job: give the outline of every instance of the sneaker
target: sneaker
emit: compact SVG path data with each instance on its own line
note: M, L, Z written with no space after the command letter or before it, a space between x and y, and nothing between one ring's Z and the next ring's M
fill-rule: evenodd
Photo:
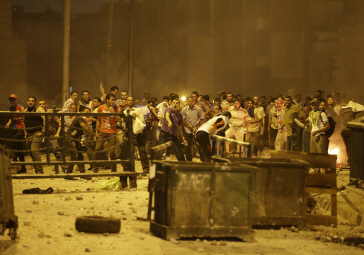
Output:
M41 170L35 170L36 174L44 174L43 169L39 169Z

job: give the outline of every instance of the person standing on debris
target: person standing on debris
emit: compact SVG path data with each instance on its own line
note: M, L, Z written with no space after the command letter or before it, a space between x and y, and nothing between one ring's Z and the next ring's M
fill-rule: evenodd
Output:
M235 99L234 102L234 107L230 108L229 112L231 113L231 116L229 124L229 128L226 132L225 134L226 138L230 138L234 137L235 140L239 141L244 142L244 136L246 131L246 127L247 121L251 120L249 115L245 109L241 107L241 102L239 99ZM225 144L226 148L226 154L229 155L230 153L230 143L226 142Z
M284 124L286 128L287 132L287 151L292 151L292 126L294 118L296 118L298 117L298 113L300 110L299 106L294 105L290 96L286 96L284 99L284 102L285 106L283 110Z
M137 146L143 170L143 174L145 175L149 173L149 161L148 156L145 149L145 143L143 137L143 130L145 126L145 122L143 113L141 109L134 106L134 97L128 97L127 102L127 107L124 111L124 114L127 116L131 115L133 118L133 140L134 146ZM124 171L130 171L131 167L130 163L122 163ZM124 147L124 151L129 148L125 142ZM127 157L126 153L122 153L123 159L127 159L124 157ZM134 154L134 150L130 153Z
M8 128L10 127L14 128L13 138L12 139L16 141L11 143L11 148L14 150L18 150L18 152L15 152L13 159L15 162L19 157L19 161L23 162L25 161L24 154L24 153L20 151L23 150L23 146L22 139L24 139L23 124L23 116L19 115L14 115L12 118L11 117L5 127ZM9 110L12 111L17 112L21 112L25 111L23 106L18 104L18 99L16 95L12 93L9 97L10 103L11 104ZM26 170L25 165L22 165L20 170L16 173L26 173Z
M186 161L182 151L179 139L178 139L177 135L178 133L182 139L183 137L183 143L186 147L188 144L186 140L183 135L183 117L179 110L180 102L178 98L174 98L171 104L171 106L166 109L164 117L162 123L161 133L159 137L159 145L170 141L174 142L172 146L178 161ZM161 150L156 153L156 159L161 161L163 150ZM170 147L166 150L169 157L171 148Z
M87 126L88 119L85 117L80 116L74 118L65 134L66 138L66 145L65 145L69 152L71 159L71 161L84 161L83 154L76 151L81 147L80 143L83 133L88 134L95 137L97 140L98 134L93 133L92 129L88 129ZM74 164L69 164L68 169L67 168L66 173L72 173L73 171ZM79 167L80 173L85 173L85 168L83 164L79 164ZM85 108L84 107L82 113L89 113L91 109Z
M59 144L58 139L60 134L61 128L61 120L56 116L47 116L48 120L48 124L47 128L49 143L52 151L57 160L58 161L62 161L62 155ZM47 105L45 100L40 100L38 104L38 107L42 107L46 113L47 111ZM65 172L66 170L66 166L60 166L62 167L62 171Z
M320 103L318 99L314 98L311 102L312 110L309 114L309 118L308 119L310 124L311 130L311 135L310 152L313 153L328 154L328 145L329 141L327 135L326 137L325 131L329 130L330 126L327 113L324 111L320 111L319 107Z
M245 140L247 143L251 143L252 138L253 139L254 147L254 151L259 150L258 155L263 153L263 146L259 142L259 136L260 136L259 132L261 125L261 123L263 120L261 113L262 111L259 109L254 107L254 101L252 100L248 100L248 109L247 111L251 119L250 120L248 124L248 127L247 132L245 136Z
M188 97L187 100L187 106L184 107L181 112L183 117L184 129L184 137L186 140L188 144L185 148L186 158L187 161L192 161L192 147L195 143L195 134L198 129L202 124L204 120L204 111L199 107L195 106L192 97ZM203 151L199 151L200 155Z
M45 116L41 116L28 116L24 117L23 124L24 132L24 136L26 140L27 147L31 150L31 156L33 161L41 161L41 156L39 150L41 146L41 142L42 142L45 131ZM41 107L36 106L36 96L29 96L27 100L27 109L25 109L25 112L45 113L45 110ZM34 165L36 174L43 174L43 167L40 165Z
M115 150L114 146L116 141L116 122L122 119L117 115L115 116L108 116L104 117L102 116L98 116L96 127L96 134L98 134L98 138L96 142L95 151L96 154L94 159L99 160L100 158L99 151L103 148L107 139L109 147L113 148L109 151L111 160L116 160ZM119 109L118 106L114 106L115 102L115 96L112 94L106 94L106 104L98 106L98 113L119 113ZM115 162L112 165L112 173L117 171ZM96 173L99 171L97 162L94 166L94 172Z
M211 158L213 153L212 139L213 135L224 129L228 126L230 118L231 118L231 114L228 110L221 115L216 116L211 119L202 125L197 131L196 136L196 140L198 144L202 149L203 153L200 153L200 160L203 162L211 162Z

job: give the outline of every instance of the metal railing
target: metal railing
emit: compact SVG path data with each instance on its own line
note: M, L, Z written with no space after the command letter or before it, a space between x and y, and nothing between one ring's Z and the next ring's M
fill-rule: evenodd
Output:
M71 112L64 113L52 112L54 113L47 112L43 113L27 112L8 112L0 111L0 117L4 117L9 116L9 119L14 116L32 117L39 116L45 116L45 131L44 138L46 142L46 148L39 148L38 151L46 151L46 161L35 161L15 162L11 162L11 166L24 165L56 165L56 175L50 175L55 178L58 173L59 175L58 167L59 165L95 164L100 163L104 164L106 163L111 164L127 162L130 162L131 166L131 172L135 172L135 168L133 148L133 116L127 116L123 113L69 113ZM119 122L124 122L121 126L126 127L122 129L125 134L124 139L128 144L129 159L123 160L95 160L73 161L67 161L66 157L68 148L66 148L66 139L76 139L69 136L66 137L65 128L65 116L80 117L97 117L101 116L105 117L112 116L118 116L123 119ZM62 142L62 147L55 148L61 151L62 157L62 161L51 161L50 156L51 152L50 143L50 136L54 134L49 134L49 116L56 116L60 118L61 128L60 136L58 137ZM17 139L13 139L2 137L0 137L0 140L15 143L25 142L30 138ZM122 146L121 145L115 135L116 142L115 146L110 147L103 150L94 151L89 153L102 153L106 151L113 150L118 146ZM23 153L31 153L33 150L15 150L9 147L9 151L14 153L18 152ZM0 131L6 128L14 130L23 131L23 128L17 128L0 126ZM43 126L28 128L26 126L25 130L39 129ZM86 151L76 150L77 153L83 153ZM36 175L40 178L47 177L44 175ZM95 174L92 175L106 175L104 174ZM85 177L85 174L79 174ZM14 180L17 177L13 175ZM105 141L111 138L106 138ZM61 173L60 177L64 175ZM88 177L91 174L87 174Z
M251 156L251 150L252 152L251 144L246 142L239 141L232 139L223 137L221 136L215 135L211 137L216 140L216 157L220 157L220 141L222 141L227 142L231 144L237 144L235 145L239 146L239 157L243 157L242 156L241 146L244 146L244 152L246 148L247 149L246 153L243 154L246 155L249 159Z

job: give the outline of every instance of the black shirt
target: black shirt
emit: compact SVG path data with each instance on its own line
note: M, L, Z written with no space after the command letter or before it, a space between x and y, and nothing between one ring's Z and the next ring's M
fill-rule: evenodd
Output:
M82 136L83 132L83 130L80 124L79 123L80 121L85 123L86 125L84 118L82 117L76 117L71 123L66 133L66 136L69 137L76 138L80 138Z

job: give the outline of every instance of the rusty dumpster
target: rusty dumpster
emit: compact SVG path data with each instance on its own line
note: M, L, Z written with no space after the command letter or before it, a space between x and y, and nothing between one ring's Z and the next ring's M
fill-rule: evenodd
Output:
M260 227L298 226L303 227L307 226L306 211L307 205L305 191L305 174L308 170L309 164L305 161L301 160L289 159L252 158L242 158L231 157L227 158L214 158L215 162L222 162L230 164L245 164L254 166L260 169L256 174L256 188L255 199L253 205L253 216L252 220L253 228Z
M251 243L254 239L254 232L251 227L252 208L252 204L254 197L256 168L252 166L208 163L172 162L153 161L156 166L155 186L154 197L154 217L150 224L150 231L168 240L172 238L178 239L182 237L235 237Z
M10 161L7 147L3 145L0 145L0 234L3 235L8 228L9 230L9 235L13 241L15 239L18 226L18 218L14 213L14 209L13 194L11 173L10 166Z

